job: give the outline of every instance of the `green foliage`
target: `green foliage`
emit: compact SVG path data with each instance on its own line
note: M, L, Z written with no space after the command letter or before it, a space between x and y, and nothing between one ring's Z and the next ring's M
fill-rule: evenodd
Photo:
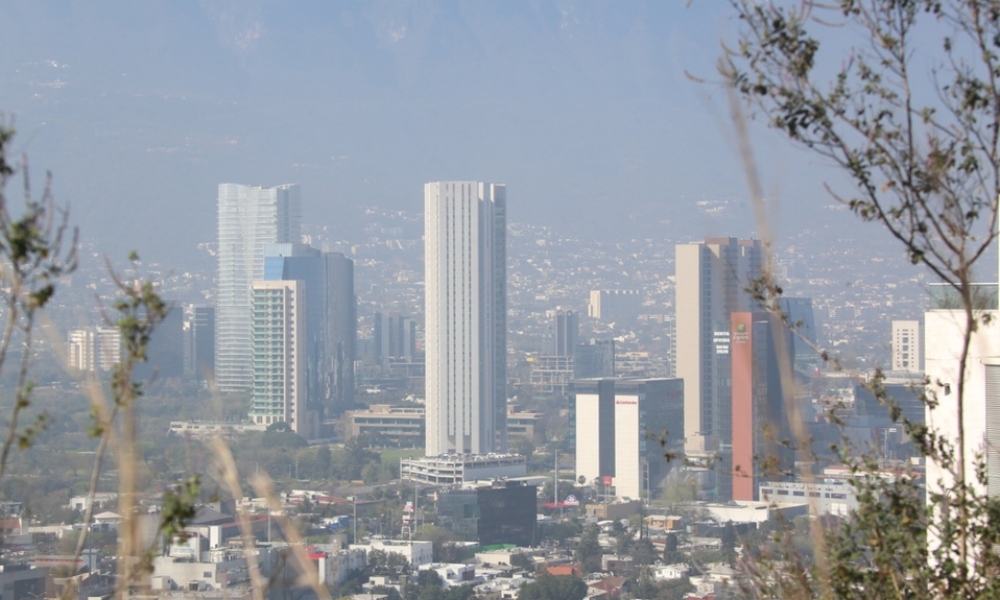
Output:
M539 576L537 580L522 587L518 595L518 600L581 600L587 595L587 585L581 578L570 575L553 576L546 573Z
M200 491L200 477L192 476L174 488L166 490L163 497L161 515L160 530L171 543L183 539L183 531L196 515L196 504Z
M581 567L585 573L591 573L600 571L601 567L601 558L603 553L598 540L599 531L596 525L590 525L585 528L580 536L574 555L574 559Z
M563 545L571 538L580 535L583 531L583 527L580 523L570 520L564 520L550 525L545 528L544 535L544 539L555 541Z
M380 550L372 550L368 555L368 563L367 576L375 575L391 577L398 577L402 575L408 575L411 571L409 562L401 554L395 553L390 553Z

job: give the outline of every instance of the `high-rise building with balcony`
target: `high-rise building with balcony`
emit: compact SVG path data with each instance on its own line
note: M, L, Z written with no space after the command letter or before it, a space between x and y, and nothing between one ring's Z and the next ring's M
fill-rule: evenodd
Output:
M307 407L305 378L306 372L306 308L305 285L302 281L276 280L252 282L252 371L253 375L250 420L258 424L269 425L279 422L287 423L292 430L307 438L316 437L317 415Z

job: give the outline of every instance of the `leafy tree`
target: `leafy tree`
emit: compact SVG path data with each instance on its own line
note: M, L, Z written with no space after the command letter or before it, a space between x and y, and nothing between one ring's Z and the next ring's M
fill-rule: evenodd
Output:
M533 565L533 561L529 556L522 553L518 553L511 555L510 560L511 566L523 569L528 569Z
M545 529L544 535L545 539L553 540L561 544L565 544L567 540L575 536L580 535L583 531L583 527L577 521L567 520L552 524Z
M593 525L586 527L580 537L575 551L574 558L580 565L584 572L589 573L595 572L601 570L601 558L603 553L598 540L598 528Z
M733 109L738 115L740 98L773 128L840 169L854 187L834 196L863 221L877 224L900 243L909 260L927 269L953 293L960 336L954 394L937 394L942 382L928 380L927 406L957 423L957 435L947 439L921 424L909 422L886 394L878 372L869 387L906 432L927 461L948 475L940 481L928 481L927 490L907 472L891 479L880 477L878 457L843 444L834 448L855 475L851 482L861 507L837 527L812 526L813 559L803 556L791 531L776 532L773 547L746 565L748 594L759 597L991 598L1000 596L1000 530L994 526L1000 507L987 493L986 461L966 434L966 376L972 338L991 318L977 294L975 269L996 239L1000 177L1000 3L995 0L837 0L826 3L730 0L742 28L721 63L721 71L733 94ZM751 288L764 306L774 310L782 289L768 271ZM762 196L747 147L744 121L737 116L754 202L760 204ZM800 427L795 438L803 454L809 440Z
M368 555L368 565L367 574L391 577L398 577L402 575L409 574L411 570L409 563L401 554L387 552L380 550L372 550Z
M322 479L328 476L330 472L332 464L332 454L329 445L323 444L319 446L316 452L316 461L318 474Z
M571 575L552 576L546 573L539 576L537 580L522 587L518 595L518 600L581 600L587 595L587 585L581 578Z
M656 586L658 591L655 597L660 600L686 600L688 594L696 591L695 587L687 576L682 578L657 582Z

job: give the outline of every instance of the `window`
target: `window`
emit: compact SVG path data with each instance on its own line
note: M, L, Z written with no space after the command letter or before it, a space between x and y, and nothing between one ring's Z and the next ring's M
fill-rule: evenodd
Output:
M845 499L847 498L847 494L845 493L833 493L829 496L833 499Z
M805 492L803 491L793 491L792 495L797 497L801 497L805 495Z

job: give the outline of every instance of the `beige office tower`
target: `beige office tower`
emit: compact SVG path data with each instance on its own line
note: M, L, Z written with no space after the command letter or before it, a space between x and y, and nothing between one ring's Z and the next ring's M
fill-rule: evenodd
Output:
M505 185L470 181L445 181L425 184L425 290L426 406L427 410L426 454L482 454L506 450L506 253Z
M917 373L922 371L921 323L917 320L893 320L892 324L891 359L891 371Z
M719 443L718 432L731 430L730 329L732 313L753 310L753 302L746 289L751 280L759 276L762 257L760 241L732 238L708 238L704 242L676 245L675 310L676 376L684 380L684 425L685 451L691 455L717 452Z

